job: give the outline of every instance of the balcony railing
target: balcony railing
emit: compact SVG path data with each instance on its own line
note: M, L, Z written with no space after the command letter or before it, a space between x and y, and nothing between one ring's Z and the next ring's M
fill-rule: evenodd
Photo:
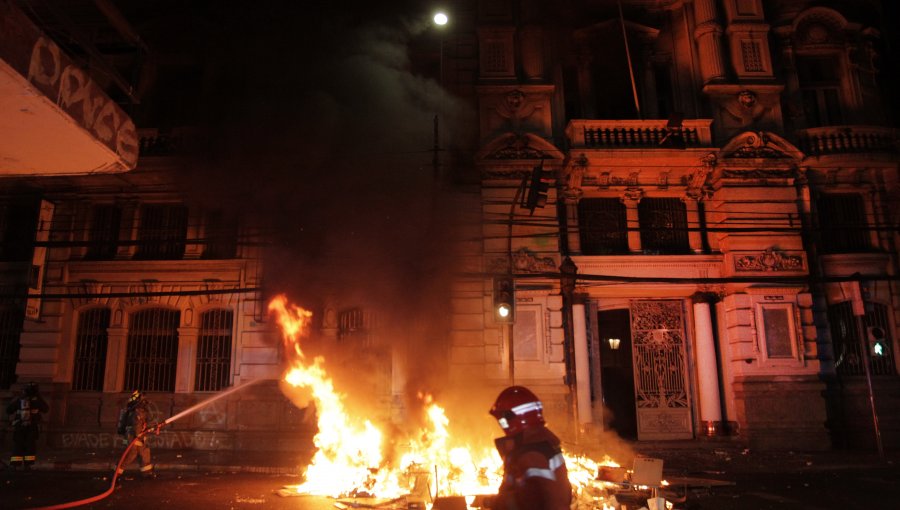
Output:
M898 152L898 145L900 130L894 128L875 126L831 126L797 130L798 148L807 155L813 156L838 154L877 152Z
M667 128L668 121L664 119L655 120L571 120L565 131L571 148L669 148L673 146L696 147L710 147L712 143L711 132L712 119L702 119L684 120L680 130Z

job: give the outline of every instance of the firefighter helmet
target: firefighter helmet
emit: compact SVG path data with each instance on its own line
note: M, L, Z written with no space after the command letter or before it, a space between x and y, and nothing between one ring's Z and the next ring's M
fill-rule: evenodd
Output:
M141 391L139 390L134 390L131 395L129 399L129 404L133 404L143 400L143 395Z
M516 435L524 430L543 426L545 422L542 412L542 404L536 395L528 389L522 386L511 386L502 391L490 411L491 415L496 419L507 436Z

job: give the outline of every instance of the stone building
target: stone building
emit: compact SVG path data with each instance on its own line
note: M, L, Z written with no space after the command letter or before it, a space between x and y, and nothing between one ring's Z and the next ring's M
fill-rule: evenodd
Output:
M468 125L435 122L434 169L454 213L460 244L443 271L455 277L442 299L450 315L444 332L421 318L411 328L426 332L451 391L497 390L511 383L527 385L544 399L548 417L568 438L588 445L606 430L632 441L722 439L759 448L825 449L831 447L896 447L900 439L900 381L897 376L898 273L898 132L890 98L892 56L883 25L891 12L879 1L633 0L620 1L459 0L439 41L436 50L413 54L436 66L432 78L475 113ZM172 416L225 388L268 380L183 419L160 439L160 446L206 449L303 449L314 431L304 410L291 405L276 388L284 362L264 304L279 283L264 278L266 237L255 219L194 198L172 149L189 131L136 129L119 117L123 144L100 147L109 175L19 177L0 181L0 285L5 289L0 316L0 397L30 379L41 383L52 402L46 441L72 447L112 445L116 411L130 390L139 385L159 407L159 416ZM376 391L396 408L408 385L403 366L436 366L415 358L427 350L387 353L378 336L380 296L357 299L364 285L350 293L320 296L318 333L370 357L363 371L379 372ZM512 316L496 317L494 304L513 298ZM39 168L52 168L34 146L25 155ZM14 83L35 81L21 64L3 65L21 74ZM875 435L868 380L881 428ZM21 43L32 49L44 38L32 37Z
M638 441L724 436L753 446L810 449L876 445L866 377L870 374L883 445L898 445L897 313L897 132L889 113L890 56L882 39L880 3L736 0L568 2L479 1L473 28L450 39L449 87L472 97L480 119L475 164L480 185L481 243L468 245L467 269L473 276L458 283L454 296L453 369L459 382L483 377L500 387L511 382L528 385L549 401L556 423L577 423L581 433L608 429ZM515 282L515 319L500 320L492 313L497 280Z

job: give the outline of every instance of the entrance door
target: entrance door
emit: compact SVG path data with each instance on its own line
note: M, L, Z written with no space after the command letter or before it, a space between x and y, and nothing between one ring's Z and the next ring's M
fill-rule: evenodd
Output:
M598 312L600 379L604 409L604 426L613 430L621 437L628 439L637 439L637 429L633 367L629 309L623 308Z
M637 436L639 440L689 439L693 437L691 423L691 410L687 384L687 368L684 338L684 315L683 302L679 300L637 300L631 302L631 318L632 356L634 375L634 386L637 416Z

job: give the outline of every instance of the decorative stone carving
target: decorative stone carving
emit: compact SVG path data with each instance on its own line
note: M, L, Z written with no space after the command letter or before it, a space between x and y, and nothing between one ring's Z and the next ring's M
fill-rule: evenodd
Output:
M799 150L782 138L772 133L766 131L752 132L748 131L735 137L723 147L721 153L724 157L733 158L798 159L802 156Z
M571 165L567 166L564 170L563 181L563 194L566 198L577 199L583 195L582 184L588 165L588 158L583 154L573 160Z
M528 137L522 136L515 136L510 138L507 145L499 149L488 156L489 159L546 159L543 152L530 146Z
M517 273L534 273L557 272L557 267L553 257L539 257L532 251L525 247L523 247L512 254L512 270ZM493 259L490 263L488 270L491 272L507 272L509 269L507 257Z
M797 255L789 255L781 253L770 248L757 255L748 255L737 258L734 261L735 271L742 271L767 272L772 271L798 271L803 270L803 260L801 256Z

